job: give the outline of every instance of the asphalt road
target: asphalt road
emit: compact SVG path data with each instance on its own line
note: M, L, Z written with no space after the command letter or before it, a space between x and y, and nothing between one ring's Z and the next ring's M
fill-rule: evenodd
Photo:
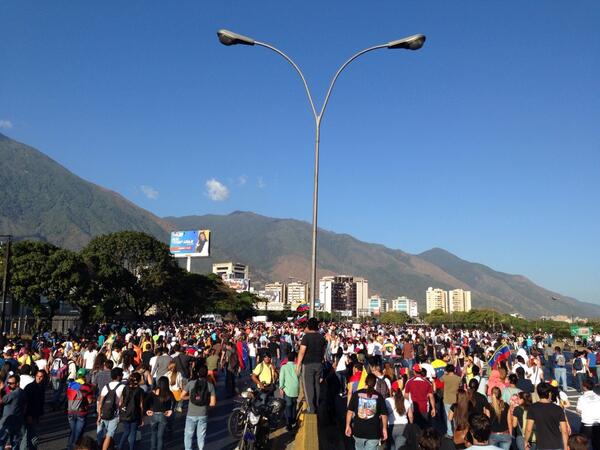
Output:
M233 398L225 398L223 376L217 384L217 407L210 412L205 445L206 449L216 449L231 450L236 447L236 443L229 434L227 428L227 420L230 413L235 406ZM63 450L67 447L68 437L70 432L65 411L53 412L48 405L45 414L41 420L39 434L39 448L45 450ZM185 408L183 413L174 416L172 431L165 434L165 449L179 450L184 448L183 442L185 423ZM135 446L139 449L148 449L150 445L150 427L146 424L141 429L141 438ZM96 432L95 416L87 418L85 434L95 438ZM247 385L248 379L239 381L240 387ZM121 426L116 433L117 444L121 434ZM194 449L197 447L194 440ZM51 390L46 394L51 395Z
M206 449L233 450L237 444L229 434L227 430L227 420L230 413L236 404L233 398L226 398L224 390L224 376L221 375L217 384L217 407L210 412L205 447ZM65 411L54 412L48 407L40 425L40 448L46 450L65 450L69 434L70 433ZM185 408L183 413L175 415L171 432L167 432L165 436L165 449L174 450L183 449L183 441L185 422ZM339 429L332 425L326 436L320 436L321 440L327 442L327 447L331 449L337 448L339 444L337 440L343 437L343 420L345 401L340 398L336 400L336 416ZM567 392L571 402L571 406L567 412L568 419L574 432L579 430L580 418L574 409L580 395L570 386L574 386L574 381L570 373L570 367L568 367L567 374L570 388ZM280 431L272 433L272 449L285 448L295 438L291 434ZM150 444L150 430L149 425L145 425L138 434L138 441L136 447L140 449L149 448ZM95 417L88 417L85 434L94 437L96 436ZM238 379L238 388L249 387L249 378ZM117 444L121 434L120 426L116 434ZM323 424L320 417L320 429ZM52 392L48 392L49 397Z

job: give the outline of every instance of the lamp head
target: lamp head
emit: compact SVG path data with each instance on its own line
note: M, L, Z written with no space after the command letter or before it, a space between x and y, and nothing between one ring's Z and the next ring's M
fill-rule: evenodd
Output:
M254 45L255 41L251 38L241 35L225 29L220 29L217 33L218 38L220 42L224 45L228 46L241 44L242 45Z
M410 50L417 50L421 48L426 40L426 36L422 34L417 34L400 39L392 41L387 44L387 49L398 49L398 48Z

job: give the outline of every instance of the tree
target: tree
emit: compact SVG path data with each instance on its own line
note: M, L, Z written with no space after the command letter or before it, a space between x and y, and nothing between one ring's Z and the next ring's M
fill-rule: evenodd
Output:
M92 273L97 292L100 294L105 311L109 313L113 311L124 310L131 312L140 320L152 306L158 305L169 297L167 288L173 286L174 280L181 275L181 269L170 254L167 245L145 233L130 231L123 231L94 238L83 251L82 254Z
M391 311L387 312L381 314L379 319L381 323L395 324L400 325L405 324L410 322L410 318L407 313L403 312L395 312Z
M51 290L51 270L49 262L51 255L58 251L58 247L48 243L33 241L20 241L14 245L11 257L11 276L10 293L16 301L31 308L34 315L39 318L47 312L49 316L58 306L54 301L54 296L48 296ZM47 297L49 310L42 305L42 297Z

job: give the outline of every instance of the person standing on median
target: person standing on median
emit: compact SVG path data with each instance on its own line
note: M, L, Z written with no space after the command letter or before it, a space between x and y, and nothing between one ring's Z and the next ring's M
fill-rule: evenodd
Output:
M304 392L307 402L307 413L312 414L316 414L318 410L320 391L320 377L325 353L327 345L327 341L318 331L319 325L318 320L313 317L308 320L304 335L301 340L296 372L299 376L302 371L302 377Z
M299 393L299 379L297 374L295 361L296 357L296 353L292 351L287 354L288 362L281 367L279 383L280 383L280 395L285 399L286 408L287 430L289 431L294 427L296 418L296 410L297 400Z

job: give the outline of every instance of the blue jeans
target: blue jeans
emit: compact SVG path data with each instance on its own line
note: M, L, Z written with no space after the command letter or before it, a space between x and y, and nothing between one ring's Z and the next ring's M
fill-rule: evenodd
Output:
M256 366L256 356L249 356L250 366L249 368L251 372Z
M388 433L388 440L392 439L391 440L391 450L399 450L406 443L406 439L404 436L404 432L406 425L402 424L397 424L395 425L390 425Z
M509 450L512 442L512 436L508 434L491 434L489 440L489 445L494 445L504 450Z
M207 416L187 416L186 419L184 437L184 444L185 450L192 450L194 433L196 434L198 447L199 450L203 450L207 427Z
M165 429L167 425L167 417L163 413L155 412L151 418L151 450L163 450L163 438Z
M559 385L562 385L563 391L567 392L566 391L568 386L567 381L566 368L562 367L555 367L554 370L554 375L555 379L559 382Z
M284 394L285 405L286 403L285 412L287 421L287 425L291 427L295 424L296 418L296 413L297 397L290 397Z
M453 405L449 404L445 404L444 402L444 406L446 421L446 434L451 437L453 436L452 422L448 418L451 406Z
M64 380L57 378L50 378L52 386L52 387L54 391L52 399L53 406L57 406L61 400L62 395L65 390L66 384Z
M366 439L355 437L354 436L355 445L355 449L358 450L377 450L378 445L380 440L376 439Z
M139 423L138 421L123 421L123 433L120 440L118 448L121 450L125 450L125 443L128 442L129 446L129 450L135 450L135 444L137 435L137 431Z
M71 450L75 444L81 436L85 427L85 423L86 419L85 416L80 416L76 414L69 414L67 416L70 429L70 433L67 448L69 450Z

